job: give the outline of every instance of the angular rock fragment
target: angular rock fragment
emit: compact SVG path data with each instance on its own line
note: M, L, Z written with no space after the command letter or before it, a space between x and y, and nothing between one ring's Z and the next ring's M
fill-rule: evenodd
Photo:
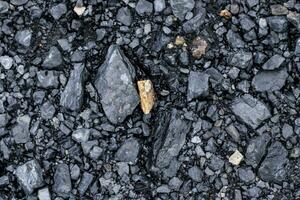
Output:
M32 33L32 31L28 29L24 30L17 31L17 32L15 36L15 39L17 42L25 47L29 47L31 43Z
M75 13L79 16L81 16L84 12L86 9L86 7L84 6L78 6L76 5L73 10L74 10Z
M296 56L300 56L300 38L298 38L296 42L296 45L294 53Z
M193 0L170 0L170 4L172 9L173 14L179 19L182 21L184 20L187 13L193 9L195 5L195 1Z
M12 128L12 135L14 139L14 141L18 144L22 143L26 143L30 138L29 126L30 126L31 119L29 115L25 115L23 116L19 116L17 119L17 124L16 126Z
M278 69L282 64L285 60L285 58L277 54L276 54L270 58L262 67L264 70L271 70Z
M288 10L285 6L279 4L275 4L270 6L272 15L287 15L289 11Z
M18 182L23 189L27 194L31 194L34 190L42 186L43 186L44 182L43 176L42 173L43 173L41 168L39 164L36 160L31 160L20 166L15 170L15 174L17 178Z
M3 14L8 12L9 8L9 6L8 2L4 1L0 1L0 14Z
M154 135L155 140L153 144L153 150L152 161L154 165L159 168L166 168L171 166L172 160L178 156L181 149L185 143L186 135L190 131L191 124L185 120L181 118L182 112L172 108L172 111L163 111L165 112L160 120L161 120L156 128ZM172 169L176 171L178 170Z
M87 172L84 172L79 185L78 188L79 194L82 195L84 194L89 187L93 180L94 176L91 174Z
M248 15L241 15L240 20L241 28L246 31L249 31L255 27L256 25L251 19Z
M134 86L133 81L135 78L135 69L117 45L111 45L106 56L106 60L100 67L96 76L95 86L97 91L101 98L101 103L104 111L107 117L111 122L115 124L123 122L128 115L131 115L133 111L139 103L139 97L137 92Z
M188 83L187 100L190 101L194 99L195 98L208 96L209 86L209 75L205 73L202 73L191 71L188 78Z
M7 70L11 68L13 64L13 58L12 58L8 56L0 56L0 63L2 67L3 65L3 68Z
M267 91L270 92L280 90L285 84L286 80L288 76L287 70L286 68L282 68L282 69L271 71L261 71L257 73L254 77L252 81L252 85L255 89L256 91L261 92Z
M154 8L155 12L160 12L164 10L166 6L165 0L154 0Z
M236 67L244 69L253 64L253 57L251 52L250 52L238 51L240 52L236 52L231 55L228 60L228 64L229 64Z
M48 120L53 118L54 114L55 114L56 110L54 106L50 101L46 101L41 107L40 109L41 115L42 118L44 119L48 119Z
M188 170L188 174L191 179L197 182L201 182L203 177L203 173L200 169L199 167L195 166L194 166Z
M231 105L231 109L238 119L242 121L254 129L255 129L265 120L271 117L271 114L267 106L262 102L257 99L253 98L250 94L246 94L241 97L234 100L233 104Z
M245 160L248 165L250 165L255 168L258 166L261 160L264 156L265 155L267 146L271 139L271 138L268 134L264 134L260 136L258 136L256 137L251 140L248 145L245 156L246 158Z
M227 41L232 48L243 48L245 45L244 41L243 41L238 33L234 32L231 30L229 30L226 35Z
M52 69L58 67L62 64L62 57L61 53L58 49L57 47L53 46L52 46L47 54L45 59L42 64L43 67L47 69Z
M59 164L56 169L55 173L54 174L54 184L52 188L52 190L60 196L63 197L67 197L69 196L72 189L69 167L67 164Z
M239 165L243 158L243 156L237 149L229 158L229 162L234 165Z
M10 119L10 116L6 113L2 113L4 114L0 114L0 127L5 127L8 123Z
M210 159L209 164L208 164L210 168L214 171L217 171L222 169L225 163L220 157L213 154Z
M153 9L153 4L151 2L144 0L139 0L135 8L138 14L141 15L152 13Z
M239 142L240 140L240 135L238 131L233 124L230 124L229 126L225 128L227 133L233 138L235 142Z
M88 141L89 139L90 134L91 130L86 128L82 128L75 130L72 134L72 139L79 143L83 143Z
M274 142L268 149L268 153L266 157L262 163L258 171L259 177L265 181L281 184L286 178L287 173L286 168L287 170L288 161L287 157L288 153L284 146L279 142Z
M204 55L206 51L207 46L208 46L207 42L203 39L199 37L197 37L193 40L192 44L192 48L191 49L193 57L197 59L200 59L202 55Z
M286 31L288 26L288 22L286 18L287 17L279 16L270 16L272 17L268 17L267 20L268 24L271 29L272 30L276 32L284 32Z
M58 20L59 19L63 16L62 15L66 14L67 10L66 4L63 3L59 3L61 4L58 4L54 6L50 9L50 13L54 19Z
M42 87L43 88L57 88L59 84L59 79L58 81L59 73L56 71L48 71L44 70L46 71L39 71L37 72L38 86Z
M126 7L123 7L119 9L117 14L116 19L123 24L127 26L130 26L132 22L132 17L130 9Z
M126 140L118 150L115 155L116 160L123 162L128 162L135 163L137 159L139 153L140 147L140 145L137 139L133 138L130 138Z
M83 87L86 76L86 70L84 64L83 64L77 63L79 64L74 64L74 68L71 72L68 82L61 95L60 100L60 105L70 110L75 111L80 110L81 106L82 106L83 100L84 89Z
M237 172L238 172L238 177L239 175L240 180L246 183L250 183L254 181L255 179L255 173L250 169L252 168L239 168Z
M296 12L289 11L288 15L287 16L288 21L294 25L296 29L300 32L300 14Z
M51 200L51 196L48 188L47 187L39 190L38 191L38 196L39 200Z
M202 24L205 22L206 13L207 13L205 8L202 7L202 3L201 5L199 1L199 4L196 4L196 8L195 9L196 11L193 18L183 23L183 29L186 33L197 32Z
M13 5L20 6L25 4L29 1L27 0L10 0L10 3Z
M144 114L149 114L154 105L155 101L155 95L153 86L151 81L149 80L144 80L142 81L138 81L138 86L140 97L141 105L142 111L143 109Z

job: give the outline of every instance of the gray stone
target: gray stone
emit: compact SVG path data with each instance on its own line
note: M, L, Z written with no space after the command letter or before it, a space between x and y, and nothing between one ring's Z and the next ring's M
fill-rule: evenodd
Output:
M287 15L289 11L288 10L285 6L279 4L275 4L270 6L272 15Z
M39 71L37 72L38 86L44 88L57 88L59 84L59 79L58 81L59 73L56 71L49 71L43 70L45 71Z
M125 141L117 151L115 155L116 160L123 162L128 162L135 163L137 160L140 149L140 145L137 139L133 138L128 138L130 139L126 139Z
M0 1L0 14L3 14L8 12L9 10L9 6L8 2L4 1Z
M259 4L259 0L247 0L246 2L249 7L251 8Z
M70 170L70 175L72 180L78 180L78 179L80 175L80 169L78 165L76 164L72 166Z
M103 149L101 147L95 146L91 149L89 156L92 160L97 161L102 154L103 153Z
M116 19L123 24L127 26L130 26L132 22L132 17L130 9L126 7L123 7L119 9L117 14Z
M67 164L58 164L56 170L54 174L54 184L52 188L53 192L57 193L59 196L67 198L69 196L72 189L69 167Z
M29 126L31 121L31 117L30 119L29 115L25 115L23 116L19 116L17 119L17 125L12 128L12 133L14 140L17 144L24 143L28 142L30 138Z
M154 8L155 12L160 12L164 10L166 6L165 0L154 0Z
M11 68L13 64L13 58L9 57L10 56L0 56L0 63L4 68L5 69L7 70Z
M96 76L95 86L99 95L100 95L102 107L107 117L112 123L117 124L123 122L128 115L131 115L134 110L139 103L139 97L133 82L135 78L135 69L117 45L111 45L106 56L106 60L100 67Z
M170 0L170 4L172 9L173 14L179 19L182 21L184 20L187 13L193 9L195 5L195 1L193 0Z
M248 165L250 165L255 168L258 166L264 156L265 155L267 146L271 139L271 138L268 134L264 134L260 136L258 136L256 137L251 140L248 145L245 156L246 159L245 160Z
M288 152L280 142L274 142L268 149L268 153L266 157L262 163L258 171L259 176L262 180L266 181L280 184L284 181L285 181L287 175L287 171L286 171L288 163L289 162L287 158Z
M220 157L213 154L210 159L209 162L208 166L214 171L221 170L223 167L225 163Z
M274 55L261 67L265 70L271 70L278 69L282 64L285 60L285 58L280 55L276 54Z
M283 125L282 132L282 134L285 139L286 139L292 136L293 134L293 127L290 125L286 123Z
M170 193L171 191L168 186L169 185L162 185L160 186L156 189L156 191L157 193L164 194Z
M238 33L234 32L231 30L229 30L226 35L227 41L232 48L244 48L245 44L244 41L243 41Z
M235 142L239 142L240 140L240 136L239 132L235 127L233 124L231 124L225 128L226 132L232 137Z
M196 7L196 12L193 18L185 22L184 22L183 26L183 30L187 33L195 32L199 31L200 26L205 22L206 13L206 9L200 5Z
M84 172L79 185L78 188L79 193L80 195L84 195L87 189L88 189L94 178L95 177L91 174L87 172Z
M1 187L5 186L9 184L9 177L5 175L4 175L0 177L0 187Z
M271 29L272 30L276 32L284 32L286 31L288 26L288 22L286 18L287 17L279 16L270 16L272 17L268 17L267 20L268 24Z
M251 168L239 168L237 171L239 179L244 182L247 183L252 183L255 179L255 175L253 171L252 172Z
M255 27L256 26L254 22L253 22L249 16L245 15L241 15L240 19L240 23L243 30L248 31L249 31Z
M207 96L209 93L209 75L205 73L201 73L193 71L191 71L188 78L188 85L187 96L187 100L190 101L194 99L194 98L203 97Z
M181 118L182 112L175 109L170 110L172 111L164 111L164 113L159 113L163 116L157 119L160 119L154 133L153 154L152 160L154 165L159 168L166 168L171 166L172 162L176 164L176 157L178 156L181 149L185 143L186 135L189 131L192 125L185 120ZM170 168L171 172L175 172L176 174L177 169L176 165L175 165L171 168Z
M65 4L63 3L59 3L61 4L58 4L54 6L50 9L50 13L54 19L58 20L60 18L65 14L67 13L67 8Z
M61 95L60 100L60 105L68 109L73 111L77 111L81 108L83 101L84 87L84 83L86 78L86 74L87 72L85 68L84 64L76 63L78 64L74 64L74 68L71 72L71 74L68 80L68 82Z
M55 107L54 106L50 101L46 101L41 107L40 109L41 115L42 118L44 119L48 119L48 120L52 119L56 111Z
M139 0L138 3L137 3L135 8L136 10L139 15L143 15L147 14L152 13L153 9L153 4L151 2L144 0Z
M286 68L282 68L282 69L271 71L261 71L257 73L254 77L252 81L252 85L255 89L255 90L259 92L263 92L267 91L270 92L280 90L285 84L286 80L288 76L287 70Z
M62 61L62 56L60 51L59 51L57 47L53 46L52 46L46 56L44 62L43 60L42 66L47 69L52 69L60 66L61 65L63 60Z
M8 123L10 119L10 116L6 113L2 113L4 114L0 114L0 127L5 127Z
M234 53L229 57L228 62L229 65L244 69L250 66L252 66L253 62L253 57L251 52L250 52L239 51Z
M27 0L10 0L10 3L13 5L20 6L25 4L29 1Z
M24 30L17 31L17 32L15 36L15 39L17 42L25 47L29 47L31 43L32 33L32 31L28 29Z
M171 189L172 189L176 191L178 191L180 188L183 182L183 181L178 178L179 177L174 177L172 178L171 178L168 184L170 188Z
M201 182L203 177L203 173L200 169L199 167L195 166L194 166L188 170L188 174L191 179L196 182Z
M36 160L31 160L20 166L15 170L15 174L17 178L18 182L25 192L26 194L30 194L36 189L42 186L43 186L44 182L42 173L43 173L41 168L39 164Z
M296 12L292 12L290 11L287 16L287 20L292 24L293 24L298 31L299 33L300 31L300 14Z
M295 50L294 53L296 56L300 56L300 38L298 38L296 42Z
M89 138L91 130L86 128L80 128L78 129L74 131L73 131L72 135L72 139L79 143L86 142L90 139Z
M231 106L231 109L238 119L245 123L254 129L255 129L265 120L271 117L271 114L267 106L262 102L257 99L253 98L250 94L246 94L239 98L236 98Z
M38 191L38 199L41 200L51 200L51 196L48 188L47 187L39 190Z

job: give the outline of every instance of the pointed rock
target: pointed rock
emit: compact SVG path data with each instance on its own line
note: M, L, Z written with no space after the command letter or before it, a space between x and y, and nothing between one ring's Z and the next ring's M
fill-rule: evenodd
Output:
M123 122L127 116L132 114L133 111L139 103L139 97L133 82L135 78L135 69L117 45L111 45L106 56L106 60L100 67L96 76L95 86L101 98L101 103L104 111L107 117L112 123L117 124Z
M58 48L54 46L52 47L51 47L43 63L42 64L43 67L47 69L52 69L57 67L62 64L62 57L61 53L58 49Z

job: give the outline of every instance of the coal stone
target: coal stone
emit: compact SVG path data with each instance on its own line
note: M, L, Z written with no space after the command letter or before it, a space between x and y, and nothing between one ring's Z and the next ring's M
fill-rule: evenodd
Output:
M27 0L10 0L10 3L13 5L20 6L25 4L29 1Z
M203 177L203 173L200 169L199 167L195 166L194 166L188 170L188 174L191 179L196 182L201 182Z
M243 48L245 47L245 43L241 38L239 34L231 30L229 30L226 35L227 41L231 47L235 49L238 48Z
M31 43L32 35L32 31L28 29L24 30L21 30L17 31L16 35L15 36L15 40L21 45L25 47L29 47Z
M48 120L52 119L56 111L55 107L54 106L50 101L46 101L41 107L40 111L41 113L41 117L44 119Z
M246 94L241 97L234 100L233 104L231 105L231 109L236 116L240 120L254 129L255 129L265 120L271 117L271 114L269 108L262 102L248 94Z
M185 22L184 22L183 26L183 30L187 33L197 32L201 26L205 21L206 13L207 15L206 9L201 6L197 6L196 8L196 12L193 18Z
M0 63L4 68L4 69L8 70L9 69L13 66L13 58L12 58L8 56L0 56Z
M277 69L282 65L285 60L285 58L280 55L276 54L270 58L262 67L264 70L272 70Z
M0 114L0 127L5 127L8 123L10 119L10 116L6 113L2 113L4 114Z
M154 8L155 12L160 12L164 10L166 6L165 0L154 0Z
M205 73L201 73L193 71L191 71L188 78L188 83L187 100L190 101L194 99L194 98L203 97L207 96L209 92L209 75L208 75Z
M51 200L51 196L48 188L44 188L39 190L38 191L38 196L39 200Z
M9 6L8 2L4 1L0 1L0 14L3 14L8 12L9 10Z
M38 71L37 73L38 85L43 88L57 88L59 84L58 77L59 73L55 71L49 71L43 70L45 71Z
M54 184L52 188L55 193L62 197L69 197L72 189L72 185L70 175L69 166L66 164L58 164L56 170L54 174Z
M117 14L116 19L123 24L127 26L130 26L132 22L132 15L130 9L126 7L123 7L119 9Z
M171 0L170 3L172 10L173 14L179 19L182 21L184 20L187 13L191 11L194 7L195 5L195 1L193 0Z
M215 170L213 171L221 170L224 166L225 163L223 159L218 156L214 155L212 155L210 159L209 164L210 169Z
M286 18L287 17L279 16L270 16L272 17L268 17L267 20L268 24L273 31L281 33L281 32L285 32L287 30L288 26L288 22Z
M59 3L61 4L58 4L54 6L50 9L50 13L55 20L56 20L60 19L63 15L67 13L67 8L65 4L63 3Z
M94 178L95 177L91 174L87 172L84 172L79 185L78 188L79 194L81 195L85 194L85 193L91 184Z
M140 145L137 139L133 138L130 138L126 140L125 141L118 150L115 155L116 160L123 162L128 162L135 163L137 160L140 149Z
M12 133L14 140L17 144L25 143L29 141L30 137L29 127L30 125L31 120L30 116L26 115L22 115L24 116L19 116L17 119L17 125L12 128Z
M96 76L95 86L97 91L101 98L101 103L104 111L107 117L112 123L117 124L123 122L128 115L131 115L134 110L139 103L139 97L133 82L136 76L135 69L118 46L116 45L111 45L107 53L105 62L101 65Z
M234 53L229 57L228 62L231 66L233 66L244 69L250 66L252 66L253 62L253 57L251 52L239 51Z
M151 2L144 0L139 0L135 8L137 12L139 15L143 15L147 14L152 13L153 9L153 4Z
M44 62L43 60L42 66L47 69L53 69L59 67L62 63L62 57L61 53L57 47L53 46L52 46L46 56Z
M252 183L255 179L255 173L250 169L252 168L239 168L237 172L238 174L239 179L244 182L250 184L248 183Z
M44 182L42 169L39 164L36 160L31 160L20 166L16 168L15 172L18 182L23 189L26 193L26 194L30 194L33 193L34 190L42 186L43 186Z
M282 69L270 71L261 71L257 73L254 77L252 81L252 85L255 89L256 91L261 92L270 91L268 92L276 91L280 90L285 84L286 80L288 76L287 70L286 68L282 68Z
M74 64L74 68L71 72L68 82L61 95L60 100L60 105L68 109L73 111L77 111L81 108L83 101L84 88L84 84L86 77L87 73L84 64L76 63L78 64Z

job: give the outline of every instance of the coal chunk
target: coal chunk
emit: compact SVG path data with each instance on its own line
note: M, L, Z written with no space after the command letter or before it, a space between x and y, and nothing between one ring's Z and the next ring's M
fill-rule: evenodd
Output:
M55 107L54 106L50 101L46 101L41 107L40 112L41 110L41 117L44 119L48 119L48 120L52 119L56 111Z
M267 20L268 24L273 31L278 32L284 32L286 31L288 26L288 22L286 18L287 17L279 16L270 16L272 17L268 17Z
M253 62L253 57L251 52L239 51L234 53L229 57L228 61L228 65L229 63L232 67L233 66L244 69L250 66L252 66Z
M187 100L190 101L195 98L207 96L209 91L209 75L205 73L201 73L193 71L191 71L188 78L188 87L187 96Z
M271 117L271 114L268 107L262 102L248 94L246 94L241 97L236 99L235 99L231 106L231 109L238 119L245 123L254 129L255 129L265 120Z
M47 69L52 69L57 67L61 65L63 60L62 61L62 57L61 53L57 47L53 46L52 46L47 54L45 59L42 64L43 67Z
M300 14L296 12L292 12L290 11L287 16L287 19L290 23L294 25L294 26L298 31L299 33L300 31Z
M8 123L10 119L10 116L6 113L2 113L4 114L0 114L0 127L5 127Z
M279 142L274 142L268 149L268 153L266 157L262 163L258 171L259 177L265 181L281 184L286 178L287 173L286 169L288 164L288 160L287 157L288 153L284 146Z
M183 115L182 111L175 109L170 110L172 111L163 111L166 113L161 114L160 118L160 122L158 122L157 126L154 133L154 137L153 150L152 161L155 166L159 168L166 168L171 166L172 160L178 156L181 149L185 143L186 138L186 134L189 132L191 125L190 123L180 117ZM172 169L173 172L177 168L176 167Z
M28 29L24 30L21 30L17 31L16 36L15 34L15 39L17 42L25 47L29 47L31 43L32 33L32 31Z
M43 70L45 71L39 71L37 72L38 86L42 87L43 88L57 88L59 84L58 77L59 73L56 71L49 71Z
M276 54L270 58L262 67L264 70L271 70L278 69L282 64L285 60L285 58L277 54Z
M152 13L153 9L153 4L151 2L144 0L139 0L135 8L138 14L140 15L149 14L147 13Z
M10 56L0 56L0 63L4 68L5 69L7 70L11 68L13 64L13 58L9 57Z
M285 84L286 80L288 76L287 70L286 68L282 68L282 69L271 71L261 71L257 73L254 77L252 81L252 85L255 89L255 90L259 92L269 91L276 91L281 89Z
M123 24L127 26L130 26L132 22L132 17L130 9L126 7L123 7L119 9L117 14L116 19Z
M42 186L43 186L44 182L42 169L39 164L36 160L31 160L20 166L15 170L15 174L17 178L18 182L23 189L27 194L31 194L34 190Z
M245 156L246 158L245 160L248 165L250 165L255 168L258 166L264 156L266 152L267 146L271 139L271 137L267 134L263 134L261 135L256 137L251 140L248 145Z
M195 166L191 167L188 171L188 174L191 179L197 182L201 182L203 177L203 173L200 169L199 167Z
M84 172L79 185L78 188L79 194L82 195L84 194L89 187L93 180L94 176L91 174L87 172Z
M50 9L50 13L54 19L58 20L59 19L65 14L66 14L67 10L67 8L65 4L63 3L59 3L61 4L58 4L54 6Z
M193 0L170 0L170 4L172 9L173 14L179 19L182 21L184 20L187 13L193 9L195 5L195 1Z
M84 64L76 63L78 64L74 64L74 68L71 72L68 82L61 95L60 100L60 105L70 110L75 111L80 110L81 107L83 102L84 86L84 82L86 78L87 73Z
M67 197L69 196L72 189L70 174L69 167L67 164L59 164L56 169L55 173L54 174L54 184L52 188L54 192L63 197Z
M187 33L195 32L199 30L200 26L205 22L206 13L206 9L202 7L197 5L196 7L196 11L195 16L191 19L187 21L183 24L183 30Z
M3 14L8 12L9 8L9 6L8 2L4 1L0 1L0 14Z
M29 1L27 0L10 0L10 3L13 5L20 6L25 4Z
M100 67L96 76L95 86L101 98L101 103L104 111L107 117L111 122L115 124L123 122L127 116L132 114L133 111L139 103L139 97L133 82L136 76L135 69L117 45L111 45L106 56L106 60Z
M117 151L115 156L116 160L123 162L128 162L135 163L137 159L139 153L140 147L140 145L137 139L133 138L128 138Z
M244 48L245 44L244 41L243 41L238 33L234 32L231 30L229 30L226 35L227 41L232 48Z
M22 143L26 143L30 138L29 126L30 126L31 119L29 115L25 115L23 116L19 116L17 119L17 125L12 128L12 134L15 142L18 144Z

